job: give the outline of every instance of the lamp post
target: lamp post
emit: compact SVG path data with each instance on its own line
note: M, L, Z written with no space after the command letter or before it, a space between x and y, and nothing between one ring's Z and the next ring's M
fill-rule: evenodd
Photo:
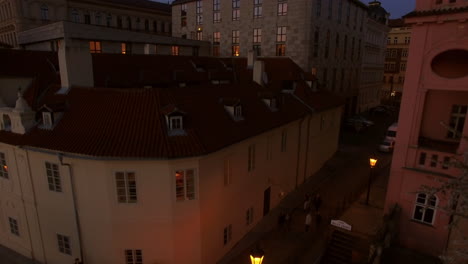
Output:
M251 264L262 264L262 263L264 256L264 251L257 246L253 251L252 249L250 256Z
M377 160L378 159L370 157L372 158L369 158L370 171L369 174L368 184L366 200L366 205L369 205L369 197L371 184L372 176L372 170L375 166L377 162Z

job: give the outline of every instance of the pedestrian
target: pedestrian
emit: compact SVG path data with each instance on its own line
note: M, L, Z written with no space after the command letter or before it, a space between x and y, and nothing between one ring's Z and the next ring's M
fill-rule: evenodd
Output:
M316 214L316 228L318 229L321 223L322 217L319 211L317 211Z
M315 207L315 210L318 212L322 203L322 199L320 195L320 194L317 193L314 198L313 203Z
M310 211L309 211L306 216L305 221L305 232L308 232L309 231L312 219L312 216Z

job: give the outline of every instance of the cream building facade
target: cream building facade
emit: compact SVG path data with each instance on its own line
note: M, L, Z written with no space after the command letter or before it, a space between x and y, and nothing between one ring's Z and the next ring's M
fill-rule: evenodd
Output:
M0 41L14 47L18 47L17 33L19 32L45 25L58 21L68 21L76 23L91 24L106 27L145 32L158 35L170 36L171 28L171 13L170 6L162 3L143 0L130 1L122 0L108 0L86 1L79 0L75 1L61 0L35 1L11 0L2 0L0 3Z
M242 60L173 56L102 54L90 54L88 50L61 45L58 53L34 51L1 51L9 66L0 66L2 73L1 83L0 132L0 244L40 262L53 264L72 263L76 258L86 263L215 263L288 193L313 175L337 150L342 101L327 93L314 90L314 80L287 59ZM167 84L169 88L149 88L145 84L152 82L142 69L165 73L165 69L176 73L180 68L186 69L183 80L175 73ZM111 88L113 83L126 77L138 76L128 87ZM41 78L24 77L39 71ZM7 91L16 90L20 85L23 89L17 95ZM275 91L277 84L291 84ZM25 59L33 61L34 65L22 64ZM61 83L55 83L58 68ZM199 86L200 79L210 82ZM73 74L72 69L86 69ZM20 69L23 77L14 75ZM286 66L290 73L283 73Z
M366 39L367 15L368 6L357 0L330 1L314 0L264 1L242 2L238 0L193 1L179 0L172 2L173 36L178 37L204 40L212 42L212 55L217 56L246 56L249 50L255 50L258 55L266 57L277 56L285 56L291 58L307 72L311 72L317 75L321 84L322 88L344 96L347 100L345 112L350 114L357 112L363 50Z

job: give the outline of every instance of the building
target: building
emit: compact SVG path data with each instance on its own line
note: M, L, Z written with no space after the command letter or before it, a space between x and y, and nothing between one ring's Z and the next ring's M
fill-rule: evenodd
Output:
M385 56L385 72L383 82L382 99L386 100L390 99L396 101L400 101L403 90L408 57L409 53L409 47L411 39L411 27L405 23L403 19L393 19L388 22L391 29L388 35L387 42L387 48Z
M271 58L255 59L252 53L248 58L217 58L185 56L98 54L74 46L60 45L58 52L1 50L0 85L0 244L43 263L57 264L72 263L77 258L85 263L173 263L177 264L196 263L204 264L215 263L288 193L314 174L337 150L343 99L317 89L316 79L287 58Z
M396 203L402 207L399 225L399 242L404 246L435 256L440 255L447 247L451 238L450 229L446 227L456 216L450 215L443 208L447 206L451 193L446 191L433 194L423 190L421 186L438 187L447 182L462 175L462 171L451 164L457 161L464 162L468 151L468 118L466 118L468 105L468 43L467 32L468 5L467 1L445 0L435 0L431 1L417 0L415 11L405 16L405 22L411 29L411 42L409 46L409 54L407 71L399 118L396 140L386 199L386 208L387 212Z
M97 25L102 27L144 32L159 35L171 36L171 10L170 5L146 0L98 0L94 1L74 0L29 1L11 0L0 0L0 42L8 44L14 47L18 47L18 43L17 36L18 32L24 31L58 21L67 21L77 23L90 24Z
M388 25L388 14L379 1L374 1L369 3L368 15L366 25L366 31L363 52L362 65L359 90L358 105L358 112L363 112L381 104L381 98L380 94L382 87L381 81L383 77L384 67L385 45L386 46L385 38L389 30Z
M245 56L251 50L255 51L257 55L265 57L280 56L288 56L307 72L313 72L317 75L322 87L347 98L345 113L355 113L357 109L360 71L365 39L368 6L357 0L331 1L314 0L274 1L257 1L245 3L238 0L217 0L213 1L201 0L177 0L172 3L172 32L175 37L204 40L212 42L212 55L225 57ZM386 40L386 35L381 37Z

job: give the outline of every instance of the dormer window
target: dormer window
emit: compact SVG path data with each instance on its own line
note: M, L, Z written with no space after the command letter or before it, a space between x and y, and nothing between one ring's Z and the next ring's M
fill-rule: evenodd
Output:
M42 115L43 127L46 128L51 128L53 124L52 117L52 113L50 112L43 112Z
M228 112L235 122L236 121L240 121L244 119L243 117L242 110L242 106L239 99L222 99L223 102L225 110Z
M5 114L4 113L2 120L2 130L7 131L11 131L11 120L9 116Z
M241 105L236 105L238 106L234 106L234 117L238 119L241 118L242 118L242 109Z
M183 121L182 116L172 116L170 117L169 118L169 128L171 131L174 130L182 130L183 128Z
M184 128L184 119L185 113L182 111L178 109L173 105L168 105L163 111L163 113L165 113L166 122L169 136L175 136L186 135Z
M264 98L263 101L269 108L272 112L274 112L278 110L277 106L277 102L276 98Z

